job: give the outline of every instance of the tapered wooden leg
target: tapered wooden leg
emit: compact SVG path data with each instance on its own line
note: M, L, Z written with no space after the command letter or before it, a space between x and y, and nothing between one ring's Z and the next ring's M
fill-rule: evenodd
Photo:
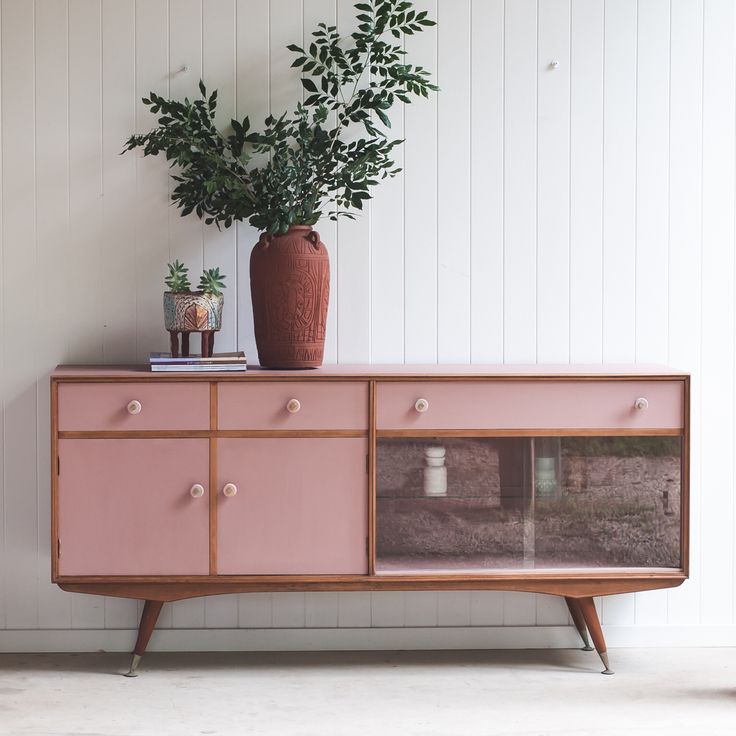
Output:
M605 669L602 674L615 674L610 669L605 640L603 634L593 599L592 597L576 599L577 601L588 629L593 640L593 643L604 665Z
M212 357L214 349L214 345L215 333L214 331L210 331L209 335L209 339L208 356Z
M189 340L190 334L187 332L181 332L181 357L189 357L190 353Z
M210 331L203 331L201 334L201 353L203 358L211 357L210 348Z
M590 643L584 617L580 608L578 600L570 597L564 597L575 626L584 644L583 651L592 651L593 649Z
M178 333L172 330L170 333L170 350L172 357L179 357L179 350Z
M126 676L131 677L137 676L137 668L145 651L160 613L163 606L163 602L159 601L146 600L140 621L137 640L133 652L130 669Z

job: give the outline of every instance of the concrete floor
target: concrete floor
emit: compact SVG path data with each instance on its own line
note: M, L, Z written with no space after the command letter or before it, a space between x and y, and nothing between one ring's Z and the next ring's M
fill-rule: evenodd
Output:
M332 736L390 736L543 735L673 735L702 736L736 734L736 649L624 649L610 651L616 676L602 676L596 654L571 650L315 653L151 653L146 655L138 679L123 678L129 657L120 654L36 655L0 655L0 734L46 736L232 735L261 734Z

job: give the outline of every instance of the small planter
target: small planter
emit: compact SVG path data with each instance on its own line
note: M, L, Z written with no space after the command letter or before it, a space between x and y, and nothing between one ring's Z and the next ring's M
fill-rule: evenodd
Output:
M200 291L177 293L166 291L163 296L165 329L170 332L171 344L172 357L189 356L189 335L193 332L202 332L202 357L211 357L214 344L214 332L221 330L224 295L214 295ZM178 337L179 332L182 336L181 354L179 350Z

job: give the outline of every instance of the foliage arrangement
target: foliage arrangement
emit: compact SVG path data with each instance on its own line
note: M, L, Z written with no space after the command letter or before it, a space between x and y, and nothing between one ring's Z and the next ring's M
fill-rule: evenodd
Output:
M171 293L191 293L191 285L188 275L188 267L176 260L172 263L167 264L169 270L169 274L165 279L165 283ZM200 292L215 296L220 296L225 286L224 281L226 276L220 273L219 267L205 269L200 277L198 288Z
M303 73L302 84L307 95L292 113L266 117L264 130L253 133L249 119L232 120L230 132L220 133L215 124L217 90L208 95L204 83L200 81L200 100L170 101L154 93L142 100L158 118L158 126L149 133L129 137L124 151L141 148L145 156L163 153L172 166L178 166L172 198L184 215L194 212L208 224L228 227L235 221L247 221L257 229L280 235L296 224L313 225L322 217L355 217L347 208L361 210L372 186L398 172L391 153L402 141L389 139L390 120L386 112L397 102L409 103L414 95L425 97L439 88L430 82L430 74L425 68L406 63L402 36L416 34L435 23L406 0L369 0L355 4L357 29L348 36L341 36L336 27L320 23L308 47L287 46L296 56L292 65Z

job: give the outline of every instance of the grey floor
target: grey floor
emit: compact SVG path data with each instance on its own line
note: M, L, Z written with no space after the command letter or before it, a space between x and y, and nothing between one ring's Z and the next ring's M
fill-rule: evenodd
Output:
M578 735L736 735L736 649L623 649L610 651L616 676L601 676L596 654L570 650L426 652L147 654L137 679L123 678L129 657L119 654L41 655L0 655L0 734L97 736L261 734L332 736L447 735L499 734L505 736L553 734Z

